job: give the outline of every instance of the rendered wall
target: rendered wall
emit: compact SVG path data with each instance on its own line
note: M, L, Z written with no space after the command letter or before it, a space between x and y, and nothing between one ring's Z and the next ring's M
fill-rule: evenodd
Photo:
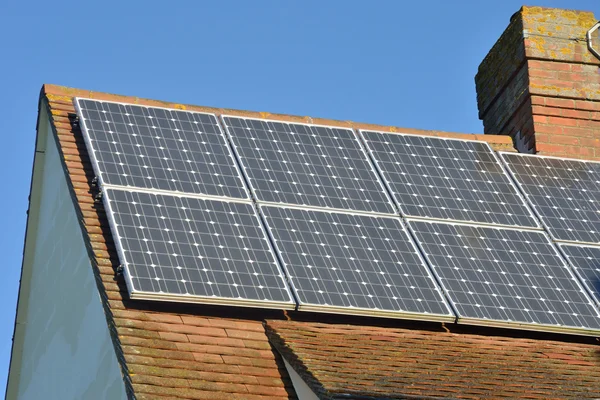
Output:
M19 303L20 324L24 324L21 354L18 348L13 348L13 361L9 381L9 400L13 397L16 389L17 399L126 399L125 388L117 361L82 234L52 133L48 132L47 144L41 182L38 223L28 227L32 231L34 249L26 248L26 252L34 252L25 258L24 268L31 268L29 285L22 284L22 290L28 286L30 293L21 293ZM27 265L28 258L32 261Z

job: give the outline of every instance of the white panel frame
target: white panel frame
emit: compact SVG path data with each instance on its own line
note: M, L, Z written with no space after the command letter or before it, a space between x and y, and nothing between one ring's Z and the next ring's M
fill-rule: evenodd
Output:
M426 261L428 266L436 278L453 309L457 310L456 306L451 296L431 265L426 253L420 243L416 238L415 232L410 223L411 221L438 224L455 225L488 228L499 230L509 230L523 232L536 232L545 236L558 259L562 261L564 269L567 270L588 301L588 304L596 311L596 315L600 320L600 311L594 299L588 292L587 288L582 284L570 265L552 241L547 232L543 231L534 231L517 227L490 226L451 222L450 221L428 220L409 218L406 219L408 229L414 238L415 242ZM554 325L521 322L515 321L504 321L489 319L462 317L456 310L457 318L456 323L483 326L536 331L561 333L588 336L600 336L600 329L592 329L577 327Z
M139 188L121 187L110 186L104 190L102 198L110 228L113 234L115 246L123 269L123 274L131 299L154 300L187 303L196 303L218 305L226 305L242 307L270 308L277 307L292 310L296 308L296 303L286 278L285 272L281 270L281 266L275 256L275 251L258 214L255 206L251 203L257 223L263 232L263 236L269 247L273 256L273 261L280 270L282 281L290 298L290 302L283 302L259 300L254 300L220 297L178 294L160 293L141 291L135 289L128 267L128 261L120 239L119 232L114 215L116 215L112 207L110 196L110 190L127 191L134 193L141 193L165 195L182 198L192 198L215 201L213 198L204 198L196 196L195 197L161 193L150 190L139 190ZM226 202L245 204L250 204L240 199L230 199ZM224 201L219 198L217 201Z
M599 246L600 242L588 242L573 240L565 240L556 238L551 228L544 222L545 220L539 213L533 203L529 201L525 191L518 180L515 173L512 169L507 161L504 157L504 155L527 157L533 157L551 159L589 163L600 164L600 161L594 160L577 159L571 158L534 154L507 152L503 151L498 153L503 163L511 178L521 193L523 197L542 225L543 229L547 232L554 242L578 245L578 244L586 246Z
M207 198L221 200L237 199L246 200L248 203L252 201L248 187L245 181L239 164L232 151L225 133L221 126L218 116L214 113L202 112L163 107L149 106L138 104L100 100L90 98L76 97L73 100L79 120L80 129L86 145L87 152L90 158L97 181L98 188L106 187L137 188L137 186L126 186L111 184L104 182L102 169L100 168L99 161L96 156L94 146L85 120L82 116L82 109L80 105L80 100L93 101L103 103L115 104L125 106L135 106L153 109L159 109L171 112L183 112L201 115L206 115L214 117L221 138L231 160L232 164L237 172L240 183L246 196L245 198L236 198L225 196L218 196L206 194L197 194L172 190L165 190L150 188L139 188L141 190L146 189L156 192L170 193L176 195L191 197L192 196L200 196L200 198Z
M356 130L346 127L299 122L273 119L250 117L241 116L226 114L220 114L221 122L231 145L251 193L257 204L271 205L275 206L292 207L296 206L307 209L312 209L326 211L338 211L342 213L396 216L399 216L399 210L386 185L382 180L369 155L365 147ZM383 194L394 213L384 213L365 210L359 210L343 209L310 205L302 205L289 203L266 201L260 199L256 194L256 192L245 166L241 159L241 155L234 141L233 136L225 122L225 118L234 118L265 122L299 125L311 127L345 130L351 132L354 138L357 142L377 181Z
M406 319L427 321L450 322L456 322L457 319L453 305L448 301L444 290L437 280L409 232L402 218L397 216L379 215L375 215L371 213L352 213L328 209L315 209L295 205L293 206L287 205L283 206L268 204L259 204L259 213L264 223L267 232L272 242L280 262L285 272L286 276L290 275L287 263L284 260L283 252L279 247L274 237L269 223L262 210L263 207L284 208L306 211L324 212L328 213L354 215L375 218L393 219L399 221L406 239L409 242L431 281L434 287L438 292L440 296L439 300L444 304L448 311L447 315L421 313L406 311L379 310L357 307L347 307L307 304L300 302L295 285L290 281L287 282L298 304L297 311L304 311L350 315L359 315L399 319Z
M564 259L571 268L573 272L577 277L582 285L588 293L588 294L600 309L600 297L596 297L593 289L589 287L585 282L587 279L580 272L580 268L570 261L570 259L564 249L566 247L594 248L600 250L600 246L596 245L585 244L581 243L555 242L554 244L558 249Z
M359 136L365 147L373 164L384 183L402 217L408 219L434 220L442 222L447 221L452 221L460 223L483 226L515 228L520 228L524 230L542 230L543 227L538 217L533 211L519 189L509 175L505 166L496 153L487 142L473 139L453 138L413 134L398 132L388 132L379 130L359 129ZM405 213L402 206L397 198L393 195L394 191L391 188L386 175L379 165L377 158L375 156L374 151L369 145L365 135L366 132L371 132L383 134L418 137L435 140L469 142L482 144L487 148L498 165L507 177L509 184L513 187L515 195L522 200L522 204L528 212L531 219L536 224L535 226L511 225L474 221L470 221L417 216L410 215Z

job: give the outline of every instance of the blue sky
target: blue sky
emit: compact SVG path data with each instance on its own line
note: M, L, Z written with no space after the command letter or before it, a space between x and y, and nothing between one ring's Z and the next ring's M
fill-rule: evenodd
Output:
M203 2L109 2L25 2L7 1L0 3L0 110L0 134L3 142L0 148L0 251L3 261L0 285L0 382L6 382L19 281L35 135L38 95L43 82L88 89L193 104L313 116L416 128L476 133L483 132L477 116L474 79L479 63L507 25L510 17L521 5L521 1L362 1L239 1ZM597 0L544 0L530 5L591 10L600 18L600 5Z

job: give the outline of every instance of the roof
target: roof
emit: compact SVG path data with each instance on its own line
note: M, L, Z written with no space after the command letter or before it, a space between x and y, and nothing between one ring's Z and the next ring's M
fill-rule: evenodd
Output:
M438 323L421 323L362 317L352 317L242 308L129 300L124 280L117 270L119 263L101 202L95 202L92 193L93 172L80 129L73 122L73 96L179 109L261 118L426 135L484 140L497 150L512 151L512 139L506 136L475 135L408 129L342 121L176 104L49 85L44 85L41 93L42 105L47 104L83 232L88 248L111 335L129 394L139 399L159 398L188 399L293 399L297 397L280 352L303 377L307 378L315 392L332 396L345 390L391 396L408 394L422 396L456 396L475 398L503 393L510 397L543 396L543 383L564 382L563 394L576 398L600 388L600 356L590 339L547 334L558 341L489 337L486 328L443 326ZM449 330L474 330L468 334L445 332ZM523 349L531 350L534 354L525 357ZM362 370L359 376L352 374L359 366ZM497 382L506 382L507 388L502 389ZM541 362L531 366L530 361ZM321 323L334 322L335 326Z
M523 398L538 399L561 398L600 398L600 348L595 344L578 344L559 341L449 332L442 329L438 330L341 325L273 320L266 323L267 334L275 347L314 390L325 399L334 399L341 395L383 396L387 398L405 398L411 396L442 398Z

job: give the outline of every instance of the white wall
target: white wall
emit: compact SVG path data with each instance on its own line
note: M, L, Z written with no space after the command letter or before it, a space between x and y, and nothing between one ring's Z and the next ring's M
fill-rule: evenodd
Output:
M49 124L44 123L46 132L40 131L39 135L47 134L47 140L37 140L47 144L37 185L35 178L32 193L32 208L39 202L39 213L31 208L28 229L24 267L18 310L17 323L9 381L8 399L126 399L125 388L109 333L90 262L60 160L53 134L49 130Z
M293 368L282 355L283 360L287 371L290 377L295 390L299 400L319 400L318 396L316 395L308 385L301 377Z

